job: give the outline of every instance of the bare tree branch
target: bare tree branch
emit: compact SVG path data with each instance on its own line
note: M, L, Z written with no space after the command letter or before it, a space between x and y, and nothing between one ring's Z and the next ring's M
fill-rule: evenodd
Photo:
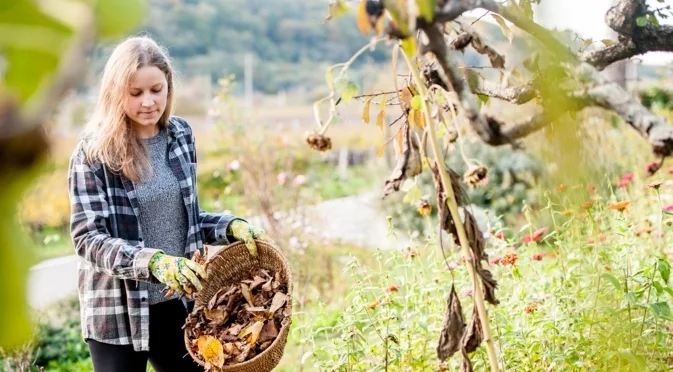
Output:
M648 140L653 149L654 153L660 156L671 156L673 152L673 127L668 124L663 116L656 115L651 112L617 84L609 80L601 74L592 66L587 63L583 63L576 68L578 75L585 76L594 81L594 85L588 88L585 93L591 102L593 104L615 112L644 137Z
M514 86L504 87L499 84L484 79L479 78L475 79L468 79L470 87L473 93L478 94L511 102L517 104L523 104L529 102L537 96L537 92L533 86L532 82L522 86Z
M483 116L479 115L478 109L475 98L469 88L464 76L461 72L452 52L447 46L443 33L436 25L424 25L423 29L428 39L428 43L427 47L435 56L438 62L439 67L438 72L444 86L454 90L458 95L463 110L475 131L484 142L490 142L495 134Z

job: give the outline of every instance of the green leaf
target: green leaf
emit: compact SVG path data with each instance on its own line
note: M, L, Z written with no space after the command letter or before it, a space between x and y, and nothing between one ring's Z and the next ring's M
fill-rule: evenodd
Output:
M533 12L532 7L531 0L520 0L519 2L519 6L520 8L528 19L533 20ZM539 3L539 2L540 1L536 2Z
M648 18L645 16L641 16L636 19L636 23L639 27L643 27L647 25L648 23Z
M650 305L650 307L655 315L660 318L669 319L671 319L671 310L669 304L666 302L658 302Z
M487 104L489 102L490 98L489 96L481 94L477 94L478 99L484 104Z
M631 305L635 305L637 304L637 300L636 296L634 292L629 292L625 294L624 297Z
M132 32L142 23L146 10L145 1L139 0L98 0L95 11L97 18L99 35L103 38L116 38Z
M502 32L505 37L509 40L510 44L512 43L513 38L513 34L511 30L508 26L503 18L497 14L491 13L491 15L499 25Z
M25 102L36 94L42 85L47 82L58 66L62 53L66 50L72 31L69 27L42 12L33 1L17 1L9 6L0 7L0 50L4 56L7 65L4 77L4 81L0 80L0 86L5 86L10 93L16 95L20 102Z
M660 26L659 20L657 18L654 14L648 14L648 20L655 28L659 28Z
M619 292L623 291L620 283L618 279L613 275L609 273L603 273L600 277L610 282Z
M636 355L629 351L619 351L620 358L630 363L634 371L643 371L647 368L646 362L643 356Z
M418 186L414 185L407 193L404 197L403 199L403 203L407 203L413 205L417 204L420 200L422 196L422 192Z
M434 15L437 0L416 0L421 16L428 22L432 22Z
M659 282L658 281L654 281L652 284L655 288L657 292L657 295L661 295L664 290L664 289L663 285Z
M669 287L667 287L667 286L663 288L664 291L668 293L672 298L673 296L673 289Z
M671 267L669 262L663 259L659 259L657 266L657 267L664 282L666 283L669 281L670 275Z
M410 103L411 107L417 111L421 111L422 107L422 101L420 96L419 95L415 95L411 100Z
M410 58L414 56L416 52L416 41L415 37L407 37L401 41L401 46L404 53Z
M359 90L358 86L352 81L346 78L341 77L334 82L336 91L338 92L342 100L345 102L349 102L352 98L356 96Z
M334 89L334 82L333 71L336 66L337 65L333 65L328 68L325 74L325 79L329 89L330 89L330 91Z

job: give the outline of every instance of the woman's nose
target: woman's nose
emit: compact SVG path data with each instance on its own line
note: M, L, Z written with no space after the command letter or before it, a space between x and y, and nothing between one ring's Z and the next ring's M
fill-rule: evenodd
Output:
M154 102L151 96L146 96L148 95L144 96L142 103L143 106L147 107L151 107L154 103Z

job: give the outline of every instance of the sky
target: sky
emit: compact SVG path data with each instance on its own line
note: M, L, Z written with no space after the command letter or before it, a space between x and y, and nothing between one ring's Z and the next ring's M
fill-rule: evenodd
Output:
M536 21L549 28L570 29L576 32L585 38L591 38L595 40L603 39L609 36L609 31L603 19L613 0L541 0L542 6L546 7L543 12L537 12ZM673 62L673 53L659 52L651 52L638 57L646 64L655 64L659 65ZM673 0L666 0L662 3L655 0L646 0L653 9L668 5L673 8ZM469 16L479 16L483 14L483 10L471 11ZM673 25L673 15L670 19L660 21L663 24ZM491 17L485 17L484 20L495 23Z

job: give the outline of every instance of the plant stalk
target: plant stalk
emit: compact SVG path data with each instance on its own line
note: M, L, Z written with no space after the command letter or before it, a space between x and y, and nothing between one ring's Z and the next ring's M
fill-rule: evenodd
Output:
M441 151L439 148L435 131L427 103L428 92L421 78L418 68L405 53L402 53L411 71L417 86L421 99L422 108L426 124L426 129L429 133L432 147L439 169L442 186L447 194L447 204L457 229L460 244L463 255L468 262L472 262L472 256L464 226L460 218L457 202ZM489 323L480 281L473 264L466 265L473 285L473 293L474 303L477 308L480 319L487 351L492 372L500 372L500 370Z

